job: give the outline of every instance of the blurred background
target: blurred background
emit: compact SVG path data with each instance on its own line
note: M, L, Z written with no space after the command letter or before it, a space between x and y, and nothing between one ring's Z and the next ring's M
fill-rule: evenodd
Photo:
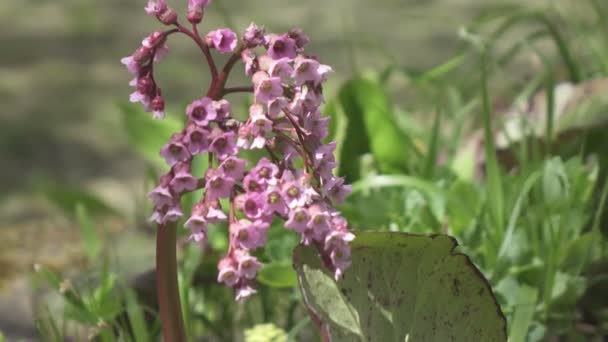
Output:
M128 101L130 76L119 62L122 57L130 55L149 31L163 27L144 13L145 0L34 0L8 1L0 1L0 43L3 47L0 53L0 189L0 330L11 340L40 338L35 325L36 303L41 292L32 285L31 273L35 264L43 264L62 274L73 274L90 263L82 239L82 215L74 212L75 203L85 203L98 232L106 241L119 275L133 277L153 267L153 231L143 221L148 209L143 197L152 184L143 176L150 173L150 163L132 143L131 135L140 128L131 122L126 130L124 102ZM400 114L410 113L413 123L406 128L413 132L413 145L422 145L435 123L434 97L411 81L413 75L442 65L456 56L463 56L455 63L470 64L461 47L478 38L464 28L492 8L494 16L511 11L516 4L519 10L563 14L565 1L385 0L280 1L266 0L247 1L215 0L206 15L201 33L217 27L230 27L241 33L251 21L262 24L270 31L279 32L298 26L312 39L307 50L335 69L325 93L329 100L339 91L341 84L355 76L382 72L393 66L410 72L407 77L386 77L386 90ZM208 83L205 67L196 48L184 37L170 40L171 53L158 70L170 115L181 116L186 104L201 94ZM519 91L546 69L540 55L528 52L515 57L491 83L494 108L507 113ZM553 85L568 79L568 67L561 64L559 46L540 41L538 47L546 58L558 61L553 64ZM536 23L524 23L499 39L502 51L520 41L523 34L534 33ZM596 15L597 8L572 9L582 22ZM183 14L187 2L169 0L171 6ZM530 87L529 98L544 85L543 80ZM455 124L447 122L440 131L450 133ZM601 73L592 70L581 78L593 78ZM464 72L453 76L465 81L471 75ZM472 120L469 133L481 125ZM140 135L147 133L142 125ZM577 37L566 36L567 42ZM564 21L559 17L557 27Z

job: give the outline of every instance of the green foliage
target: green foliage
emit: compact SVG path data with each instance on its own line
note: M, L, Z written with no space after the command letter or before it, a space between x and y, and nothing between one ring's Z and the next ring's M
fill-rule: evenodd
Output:
M258 275L258 281L267 286L278 288L289 288L297 286L297 277L295 273L291 264L275 263L265 265L259 272Z
M173 116L169 116L164 120L152 120L149 114L143 111L140 106L124 103L119 106L123 120L123 124L131 145L138 153L155 166L161 167L165 167L166 164L159 154L160 148L165 145L173 133L177 132L181 129L182 124L178 119Z
M86 207L83 204L79 203L76 206L75 215L78 222L81 230L81 234L85 251L90 261L95 261L101 252L102 250L102 242L95 228L91 218L88 214Z
M286 332L281 329L273 324L261 324L253 327L249 329L245 330L245 342L283 342L287 341L287 336Z
M357 78L345 83L340 90L337 97L327 109L327 113L332 116L335 126L342 127L344 140L340 141L337 153L341 160L339 172L351 182L357 180L362 176L361 171L360 158L367 153L371 153L380 170L384 172L395 172L407 170L411 155L409 138L397 129L393 115L387 96L379 83L365 78Z
M489 284L466 256L455 251L456 245L455 240L443 235L427 236L398 233L359 233L352 245L352 264L344 279L336 283L324 268L314 249L301 247L296 250L294 260L307 304L321 319L333 341L401 341L405 340L426 341L506 341L506 321L494 298Z
M485 340L504 340L506 330L510 341L575 340L602 339L608 332L607 302L600 300L606 290L606 240L603 234L608 216L608 156L606 152L608 49L608 6L599 0L560 1L534 12L514 5L487 10L460 32L462 43L454 56L426 70L393 64L368 77L357 75L344 83L323 110L331 117L330 138L337 141L338 173L353 184L353 193L339 209L358 232L353 251L353 265L336 285L309 249L297 248L299 279L308 302L330 326L337 339L362 336L378 340L393 340L394 335L378 337L372 334L395 334L402 340L406 331L413 340L429 332L428 323L445 324L445 320L423 320L426 315L448 315L449 322L463 323L461 311L471 284L482 285L485 302L474 296L471 324L486 329L500 325L500 336ZM259 271L259 294L244 304L234 303L232 292L216 283L217 262L228 244L224 228L210 229L210 247L204 253L195 246L184 248L180 262L180 292L188 339L231 340L318 340L297 287L298 276L290 265L291 252L298 243L297 236L274 224L267 247L255 254L266 265ZM159 325L148 300L118 281L94 219L117 212L97 197L79 189L42 183L39 191L78 222L89 263L104 270L70 281L41 265L36 274L64 299L62 310L40 308L37 323L44 340L62 341L71 335L65 323L75 321L97 332L101 340L110 340L108 325L124 340L149 341L158 339ZM182 124L176 116L157 122L136 106L120 105L126 132L134 150L150 164L150 178L157 178L155 167L165 167L158 150ZM453 241L441 235L434 238L404 234L366 233L362 229L415 233L447 233L454 236L489 282L508 321L507 329L497 312L488 287L467 258L453 250ZM200 192L183 198L186 212L200 196ZM462 334L469 330L443 327L436 332ZM203 174L207 164L194 165L196 174ZM394 303L403 297L412 305ZM587 327L591 332L579 332L579 326ZM460 340L481 340L467 335Z

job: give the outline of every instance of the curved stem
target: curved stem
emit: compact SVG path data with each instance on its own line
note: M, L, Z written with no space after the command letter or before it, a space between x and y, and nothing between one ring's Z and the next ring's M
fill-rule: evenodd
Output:
M194 32L190 30L178 23L176 23L176 27L178 28L181 33L185 34L191 38L199 47L203 53L206 59L208 65L211 72L212 78L212 86L217 81L218 77L218 71L214 61L212 57L208 46L203 40L198 33L196 26L193 26Z
M309 165L312 170L313 166L310 162L308 157L309 157L308 151L306 148L304 140L304 135L300 128L300 127L297 122L296 119L293 118L291 114L288 110L284 110L283 113L284 112L287 118L291 124L294 128L300 144L301 146L301 153L304 160L305 166L308 169Z
M228 87L223 89L223 95L226 95L231 93L244 92L248 92L250 93L254 91L253 86L242 86L240 87Z
M156 271L157 291L158 301L162 328L163 340L169 342L185 342L186 340L180 300L177 273L176 247L177 227L175 223L168 223L163 225L159 224L157 228L156 249Z

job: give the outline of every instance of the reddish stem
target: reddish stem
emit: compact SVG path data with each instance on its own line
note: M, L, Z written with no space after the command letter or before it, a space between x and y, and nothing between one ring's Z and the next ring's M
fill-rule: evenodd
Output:
M284 110L283 112L284 112L287 118L290 122L291 124L294 128L300 144L301 146L301 153L304 160L305 166L306 168L310 167L312 170L313 166L310 162L308 156L309 158L308 152L305 146L303 133L298 125L296 121L291 115L288 110Z
M178 23L176 23L176 26L181 33L185 34L191 38L199 47L203 53L206 59L208 65L211 72L212 78L212 84L210 88L213 88L218 78L218 71L214 61L211 55L210 50L207 44L206 44L198 33L198 31L195 25L193 25L193 31L190 30Z
M175 223L168 223L163 225L159 224L157 228L156 247L156 269L157 291L162 329L163 337L164 341L173 342L185 342L186 340L179 294L177 271L176 247L177 227Z
M234 87L224 88L222 93L224 93L221 95L226 95L231 93L244 92L248 92L250 93L254 91L253 86L242 86L240 87Z

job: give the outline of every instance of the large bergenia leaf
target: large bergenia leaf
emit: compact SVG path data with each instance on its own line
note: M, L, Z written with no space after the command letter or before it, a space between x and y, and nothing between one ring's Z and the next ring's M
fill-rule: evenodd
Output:
M344 278L336 283L324 268L320 259L312 248L300 247L295 251L294 262L298 275L301 290L314 320L321 322L322 334L333 341L506 341L506 322L488 283L466 255L454 251L457 245L453 238L443 235L428 236L386 232L358 233L352 245L352 266L348 269Z

